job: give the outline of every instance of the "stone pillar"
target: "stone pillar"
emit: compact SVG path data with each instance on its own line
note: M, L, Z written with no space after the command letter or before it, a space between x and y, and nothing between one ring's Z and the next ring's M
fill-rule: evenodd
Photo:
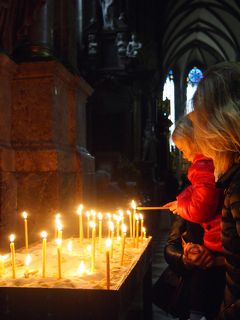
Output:
M62 213L65 234L72 235L77 233L77 225L75 219L75 210L78 203L83 200L83 176L86 164L85 157L80 157L75 144L81 145L81 141L77 142L77 126L85 126L85 99L91 92L91 88L83 79L73 75L64 68L62 64L54 61L46 62L23 63L19 65L19 71L13 81L12 133L12 144L16 153L16 173L18 189L18 212L25 210L30 213L29 225L30 239L39 238L39 233L43 228L53 235L54 223L54 216L58 211ZM77 120L78 116L82 111L83 115L81 119ZM81 100L80 96L85 98Z
M54 0L48 0L36 3L36 7L34 11L29 10L29 16L26 17L20 32L20 42L18 46L13 53L14 58L18 61L23 61L40 60L49 59L53 54L53 36L54 14Z
M11 82L17 67L13 61L3 54L0 54L0 116L0 187L0 248L9 244L7 236L11 232L15 232L17 211L17 187L15 173L14 175L15 161L14 152L11 146L11 111L12 95Z
M54 11L54 26L53 30L54 44L54 56L58 58L66 67L74 72L78 72L78 67L77 46L78 40L77 38L79 34L78 31L78 13L79 15L78 7L76 1L72 1L58 0L55 6Z

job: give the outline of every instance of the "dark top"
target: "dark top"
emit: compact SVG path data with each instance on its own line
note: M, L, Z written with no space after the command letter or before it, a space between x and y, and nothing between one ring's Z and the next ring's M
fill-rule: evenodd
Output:
M222 235L223 251L226 258L226 283L224 301L225 308L221 314L219 319L230 320L235 320L240 319L240 165L233 165L217 182L217 186L224 188L224 203L222 213Z
M182 236L185 242L191 242L199 244L203 244L203 228L198 224L193 223L185 220L179 216L176 215L169 233L169 236L164 249L164 254L166 262L171 266L171 268L179 273L184 274L188 271L187 270L182 260L183 251L182 242Z

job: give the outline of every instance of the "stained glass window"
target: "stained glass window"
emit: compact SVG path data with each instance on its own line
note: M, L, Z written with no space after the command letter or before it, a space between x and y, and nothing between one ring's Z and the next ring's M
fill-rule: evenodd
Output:
M174 85L174 75L172 70L170 70L166 79L163 90L163 100L167 99L166 98L170 100L170 111L169 118L172 122L173 124L170 128L170 137L172 133L174 129L175 117L175 107L174 90L175 90ZM174 145L171 139L171 137L169 143L170 145L170 149L172 144L173 145Z
M203 77L203 73L200 69L195 66L189 71L187 79L186 98L186 103L185 112L186 114L192 111L193 109L192 102L192 98L197 88L199 82L202 78Z
M198 84L201 79L202 79L203 75L202 71L198 68L196 67L194 67L189 71L188 76L189 81L193 84Z

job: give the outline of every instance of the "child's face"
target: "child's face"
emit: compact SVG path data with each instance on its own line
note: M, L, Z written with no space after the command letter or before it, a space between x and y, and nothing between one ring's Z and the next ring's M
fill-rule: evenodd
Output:
M175 139L174 143L175 143L178 149L182 152L183 156L183 158L184 158L189 161L192 162L193 159L195 154L193 152L192 154L192 149L187 142L182 139Z

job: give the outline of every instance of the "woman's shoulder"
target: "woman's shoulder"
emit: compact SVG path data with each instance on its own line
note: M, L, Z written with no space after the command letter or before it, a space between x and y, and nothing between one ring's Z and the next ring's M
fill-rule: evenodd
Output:
M235 175L234 175L225 192L225 194L231 197L231 202L234 201L236 201L236 199L240 200L240 170L238 171L237 171Z

